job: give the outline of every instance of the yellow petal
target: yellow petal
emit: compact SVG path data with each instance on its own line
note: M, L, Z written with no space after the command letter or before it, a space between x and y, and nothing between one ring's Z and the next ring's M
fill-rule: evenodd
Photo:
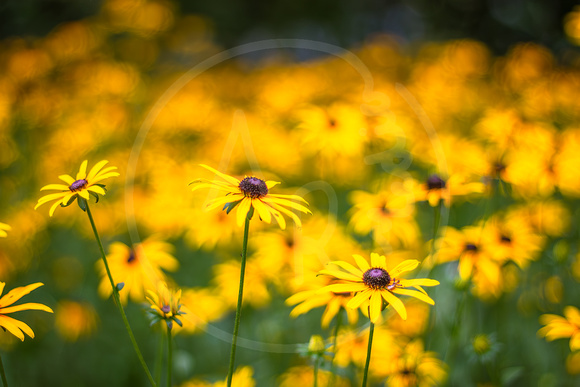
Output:
M341 271L329 270L322 270L318 272L320 273L319 274L329 275L337 278L340 279L352 281L361 281L361 277L358 277L352 274Z
M0 311L2 314L6 314L20 311L25 310L38 310L45 311L53 314L53 310L49 307L39 303L26 303L24 304L2 308Z
M280 182L272 181L267 181L265 182L268 189L269 190L273 187L279 184L280 184Z
M383 300L380 291L376 291L372 293L370 300L370 304L369 308L370 310L369 317L371 322L374 323L377 321L381 314L382 304L383 306Z
M291 201L289 200L272 197L272 195L268 195L261 199L263 201L267 203L275 203L285 207L289 207L308 214L312 214L310 210L302 205Z
M419 265L419 261L415 260L406 260L402 262L389 272L392 278L393 277L398 277L401 273L413 270Z
M371 266L374 267L380 267L385 269L386 271L386 260L385 256L377 254L378 253L371 253Z
M0 315L0 326L4 328L22 341L24 341L24 335L22 332L15 323L16 320L10 317L2 315Z
M75 179L69 175L60 175L59 178L70 186L70 185L74 183Z
M434 305L435 303L430 297L418 291L410 289L405 289L397 288L393 290L393 293L398 294L400 294L414 297L429 304Z
M329 291L336 293L349 293L347 292L353 293L365 290L368 287L362 283L342 283L340 284L334 284L328 285L318 290L317 289L317 293L321 293Z
M14 288L0 299L0 308L3 308L12 304L24 296L28 294L39 287L45 284L38 282L26 286Z
M110 172L108 173L96 176L91 182L93 184L98 183L98 182L111 177L117 177L121 175L117 172Z
M85 189L80 190L82 191L77 192L78 195L87 200L91 199L90 198L90 196L87 190Z
M391 305L401 317L404 320L408 319L407 318L407 313L404 305L403 302L390 292L386 290L381 290L381 294L387 303Z
M363 272L351 264L347 262L341 261L331 261L330 263L338 266L346 270L356 276L357 276L357 280L362 280L363 274Z
M69 186L62 184L50 184L41 188L40 191L49 190L65 190L63 191L69 190Z
M103 160L99 162L92 167L86 178L87 181L91 182L93 178L97 175L102 168L102 167L108 163L108 160Z
M265 222L269 224L271 223L271 220L272 216L270 211L269 210L270 206L267 206L258 199L252 200L252 202L253 207L257 210L257 211L261 219Z
M236 186L239 186L240 182L241 181L231 176L225 174L218 171L213 168L203 164L200 164L200 166L216 174L225 180L232 184Z
M236 219L239 227L243 226L246 219L247 215L250 210L252 202L253 201L249 198L244 198L237 207Z
M354 309L358 308L361 304L370 299L372 292L370 289L366 288L366 289L357 294L347 303L347 307L350 308Z
M93 192L94 192L101 195L105 195L106 193L106 191L101 187L97 185L93 185L89 187L88 186L87 190Z
M355 254L353 256L357 264L363 273L364 272L365 272L371 268L369 264L362 256Z
M79 171L76 176L76 180L85 179L86 177L86 172L87 168L88 160L84 160L81 165Z
M52 217L57 207L58 208L60 206L61 202L60 201L56 201L51 207L49 211L49 216Z

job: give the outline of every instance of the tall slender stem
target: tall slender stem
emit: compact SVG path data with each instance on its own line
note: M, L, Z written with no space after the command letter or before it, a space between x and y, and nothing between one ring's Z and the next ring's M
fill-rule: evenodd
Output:
M158 348L158 350L155 363L154 373L154 377L157 385L159 386L161 383L161 379L163 360L164 338L165 334L161 331Z
M334 360L336 356L337 350L337 342L339 330L342 322L342 317L343 307L341 306L338 311L337 316L336 325L334 330L333 345L333 352L331 360L330 369L330 373L331 373L329 378L328 387L333 386L336 378L335 371L335 365Z
M0 357L0 374L2 381L4 387L8 387L7 377L6 379L6 377L4 368L1 356Z
M314 376L313 387L317 387L318 385L318 370L319 366L320 358L317 354L315 357L314 363L313 378Z
M232 378L234 369L236 346L240 320L242 303L245 272L247 253L247 249L250 219L247 215L246 215L242 251L242 255L240 275L239 289L237 305L231 349L227 382L227 387L231 387L232 383Z
M156 387L157 386L146 364L136 341L121 303L118 291L111 274L102 243L97 230L87 200L86 211L88 216L96 239L98 243L102 258L112 289L113 298L119 310L133 346L141 364L152 386Z
M367 384L368 372L370 362L372 346L372 343L374 331L374 323L370 322L369 335L366 360L363 377L362 387L366 387Z
M168 352L168 356L167 354L168 361L167 372L167 387L171 387L172 373L172 337L171 328L169 324L167 326Z

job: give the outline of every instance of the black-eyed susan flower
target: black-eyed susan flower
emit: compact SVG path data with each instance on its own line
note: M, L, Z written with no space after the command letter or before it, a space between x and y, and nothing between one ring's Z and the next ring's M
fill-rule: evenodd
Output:
M569 346L571 351L576 351L580 349L580 311L575 306L566 306L564 309L564 317L552 314L544 314L540 316L539 320L542 325L546 325L537 332L538 336L546 338L546 340L551 341L562 338L570 338Z
M157 285L157 290L147 290L148 295L147 299L151 304L149 312L152 316L151 326L160 321L165 321L169 329L173 327L173 322L176 322L179 326L183 326L179 316L185 313L181 309L181 289L177 290L178 291L169 290L166 283L161 280Z
M7 231L11 230L11 228L8 224L2 223L0 221L0 237L6 237L7 235Z
M216 180L198 179L191 182L193 186L192 191L202 188L213 188L225 193L227 195L210 200L204 209L208 211L222 206L228 213L237 207L237 225L242 226L247 215L252 209L256 210L261 220L269 224L274 216L281 229L285 229L286 223L282 213L293 219L299 228L301 225L300 218L294 213L286 208L287 207L306 213L312 213L303 205L292 201L298 201L308 204L304 199L297 195L278 195L270 194L269 190L281 183L273 181L266 181L253 176L247 176L241 180L222 173L206 165L200 165L221 177L225 182Z
M396 295L405 295L414 297L429 304L434 305L434 301L427 295L421 286L437 286L439 282L432 279L402 279L398 276L405 272L413 270L420 264L417 260L405 260L391 270L387 269L386 257L372 252L370 265L361 255L353 255L358 268L347 262L334 260L333 264L347 271L331 269L321 270L320 274L328 275L337 279L339 283L329 285L321 289L321 291L345 292L352 292L357 294L346 305L351 308L357 308L369 300L369 319L374 323L379 319L384 303L390 304L403 319L407 320L407 314L404 304ZM407 288L414 287L416 290Z
M448 208L451 204L452 197L463 196L484 192L486 186L481 182L470 182L464 175L456 174L451 175L449 178L445 179L436 174L431 174L423 184L418 184L414 191L417 202L427 200L432 207L438 206L442 200Z
M123 283L123 287L119 293L122 303L126 304L129 295L134 302L144 302L145 289L152 289L158 281L166 279L163 270L174 271L180 266L177 259L171 255L174 246L155 237L151 237L130 247L120 242L112 243L109 248L108 260L109 268L116 284ZM98 260L97 267L101 275L101 282L99 286L99 293L104 297L108 297L112 291L103 262Z
M119 176L119 173L114 171L118 167L111 166L103 168L109 161L103 160L94 165L87 174L87 168L88 160L83 161L75 178L69 175L60 175L59 178L67 184L50 184L41 188L41 191L48 190L56 190L61 192L45 195L39 199L35 209L44 204L51 201L56 200L48 212L51 217L58 206L66 207L71 204L78 198L78 205L85 211L87 201L93 196L98 201L100 195L105 195L106 191L105 186L99 182L110 177L114 177Z
M21 340L24 341L24 333L26 333L29 337L34 338L34 332L27 324L23 322L5 315L11 313L26 310L40 310L53 313L52 309L49 307L39 303L27 303L13 306L11 305L37 288L44 285L41 283L36 283L21 287L15 288L0 298L0 327L8 331ZM5 282L0 282L0 295L3 291L5 286Z
M392 387L403 387L412 386L431 387L441 385L447 377L447 373L445 363L436 357L436 353L429 351L425 352L423 342L419 339L415 339L401 347L401 352L394 363L394 369L387 379L385 386Z

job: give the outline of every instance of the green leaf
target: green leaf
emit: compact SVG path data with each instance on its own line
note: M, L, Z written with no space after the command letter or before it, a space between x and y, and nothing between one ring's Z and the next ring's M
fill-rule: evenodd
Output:
M241 201L240 199L239 201L227 203L224 205L223 210L226 210L226 214L229 214Z
M73 195L66 204L62 204L61 202L60 206L63 207L67 207L71 205L77 198L78 195Z
M83 198L79 196L77 202L80 208L85 212L86 212L87 207L87 203L86 199Z

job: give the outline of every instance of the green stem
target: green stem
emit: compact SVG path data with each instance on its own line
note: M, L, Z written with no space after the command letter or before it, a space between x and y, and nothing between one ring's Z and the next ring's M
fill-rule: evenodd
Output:
M168 353L167 358L168 356L167 377L167 387L171 387L172 371L172 338L171 329L170 325L167 325L168 347Z
M328 386L334 385L336 377L335 372L335 365L334 360L336 356L337 350L337 342L339 330L342 322L342 313L343 309L341 305L337 314L336 326L334 330L333 345L333 354L331 360L330 367L330 371L331 375L330 376Z
M0 357L0 374L2 381L4 387L8 387L7 377L6 379L6 377L4 368L1 356Z
M373 337L374 331L374 323L370 322L369 335L366 360L363 377L362 387L366 387L367 383L369 365L370 363L372 344Z
M164 335L162 331L161 332L159 343L157 356L155 364L154 374L156 383L159 386L161 383L161 377L163 361L164 338Z
M438 235L440 219L441 219L441 207L443 204L443 200L440 200L437 206L434 207L434 215L433 236L431 248L431 261L434 266L435 262L435 248L436 240Z
M96 239L98 243L102 258L112 289L113 298L120 312L127 331L130 337L133 346L141 364L152 386L157 386L148 368L140 351L132 331L121 303L118 291L111 274L102 243L97 230L87 200L86 211L88 216Z
M233 335L230 355L228 375L227 380L227 387L231 387L234 368L236 347L241 311L243 295L243 291L245 272L247 253L247 249L250 219L247 215L246 215L242 251L242 255L240 275L239 289Z
M320 360L318 355L316 355L314 362L314 375L313 387L317 387L318 385L318 374L319 362Z

